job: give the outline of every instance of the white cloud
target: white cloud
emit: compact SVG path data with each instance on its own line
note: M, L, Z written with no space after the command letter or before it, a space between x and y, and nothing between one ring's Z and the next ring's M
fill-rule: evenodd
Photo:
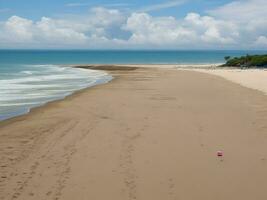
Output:
M265 36L259 36L255 42L255 45L258 46L267 48L267 37Z
M105 4L102 6L107 7L127 7L132 5L133 4L125 3L112 3L108 4Z
M188 30L181 26L175 18L171 17L153 17L145 13L133 13L128 19L126 24L123 28L129 31L133 34L129 39L129 44L137 44L163 46L176 45L189 42L195 37L195 32Z
M39 21L34 23L33 21L23 18L16 16L11 16L6 22L2 24L0 38L0 43L4 43L10 45L23 44L26 46L43 45L43 44L47 45L52 44L64 45L73 44L80 44L86 41L87 37L82 33L80 33L71 28L66 26L60 21L44 17Z
M78 16L75 18L55 19L46 17L42 17L39 21L34 22L30 20L16 16L10 17L7 21L0 23L0 43L12 47L23 44L28 47L58 47L60 48L65 46L67 47L72 46L75 48L88 48L96 46L99 43L108 43L108 30L112 27L122 24L125 18L118 10L101 8L101 7L90 9L90 12L85 16Z
M185 48L187 46L193 47L197 45L201 46L206 45L227 45L235 43L235 39L238 35L236 28L233 24L229 23L206 16L201 17L198 13L189 13L183 20L178 20L172 17L153 17L145 13L133 13L128 19L126 24L123 28L129 31L133 34L128 41L132 44L140 44L152 46L174 47L178 48L181 47Z
M33 36L32 28L33 24L34 23L30 20L26 19L16 16L11 16L3 25L2 30L0 36L1 39L2 37L2 40L6 40L8 42L27 42L32 40Z
M210 11L208 11L209 14L214 17L223 20L230 21L238 26L242 32L248 32L248 34L254 34L254 33L258 34L262 33L262 34L267 32L267 17L266 19L267 4L266 0L241 0L239 1L234 1L230 3Z
M119 10L113 9L108 9L101 7L96 7L91 9L90 21L91 23L103 26L109 26L114 24L118 24L122 23L125 19L125 18Z
M2 48L28 47L39 48L47 47L56 48L159 48L178 48L182 49L199 48L227 49L250 48L267 48L266 42L267 26L267 19L263 17L259 17L262 13L263 4L253 5L248 18L246 14L241 13L238 17L230 16L235 14L234 10L240 10L249 12L248 8L253 2L262 3L262 0L246 0L229 3L210 12L206 15L201 15L197 13L189 13L183 18L178 19L171 16L160 17L156 17L144 12L136 12L128 14L116 9L109 9L101 7L97 7L90 9L86 15L77 15L54 18L44 17L36 21L16 16L11 17L5 21L0 22L0 44ZM179 1L171 1L176 3Z
M237 22L244 22L261 19L266 15L267 5L266 0L237 0L207 12L211 15L219 18Z
M217 19L223 20L227 22L230 22L236 26L239 33L238 42L240 46L247 46L248 48L254 44L255 48L255 42L253 42L263 35L266 35L267 31L267 20L266 15L267 5L266 0L237 0L217 8L213 10L207 11L210 15Z
M64 22L60 23L63 21L57 21L49 18L43 17L40 21L35 24L36 37L39 39L48 43L71 44L81 44L87 41L87 36L83 33L77 31L68 26L65 26Z
M186 0L170 0L172 1L163 2L165 3L156 4L145 7L139 10L141 11L138 12L148 12L160 10L168 8L175 7L182 5Z
M209 16L205 16L201 17L199 14L195 13L189 13L185 18L186 26L187 26L193 30L195 30L203 41L212 43L229 44L234 43L235 39L239 34L235 25L229 21L217 20L214 18Z

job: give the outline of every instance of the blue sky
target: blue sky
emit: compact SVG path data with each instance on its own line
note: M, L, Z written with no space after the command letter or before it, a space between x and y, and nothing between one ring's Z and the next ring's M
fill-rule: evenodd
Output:
M23 17L31 19L36 20L44 16L51 17L56 16L62 14L79 14L86 13L90 7L107 7L112 8L123 9L131 11L135 11L140 10L143 8L166 3L169 1L157 0L119 0L84 0L80 1L60 0L0 0L0 7L3 12L1 12L0 19L4 20L8 18L13 15L17 15ZM179 5L167 8L155 10L150 12L153 16L164 16L169 15L177 17L181 17L185 15L189 12L197 12L201 14L204 14L206 10L209 10L225 4L232 1L228 0L191 0L189 1L185 1Z
M264 16L267 9L266 0L152 0L81 0L77 1L65 0L0 0L0 48L80 48L84 49L105 48L130 48L195 49L267 49L267 20Z

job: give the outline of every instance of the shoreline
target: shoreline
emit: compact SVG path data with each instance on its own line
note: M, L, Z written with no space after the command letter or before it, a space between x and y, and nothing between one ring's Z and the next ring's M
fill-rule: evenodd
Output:
M89 90L102 85L107 84L115 79L115 78L110 71L102 70L103 71L108 72L106 73L112 76L112 79L110 81L97 84L78 90L75 91L71 94L66 96L59 99L54 100L47 102L43 104L29 109L29 111L23 114L17 115L0 121L0 128L11 123L25 119L25 117L26 117L32 113L34 113L38 112L44 108L42 107L46 107L53 106L53 104L56 104L62 101L70 99L80 95L88 90ZM78 66L77 68L79 68ZM102 69L98 69L100 70Z
M157 63L153 64L126 64L128 63L122 64L102 64L98 63L100 64L80 64L68 65L66 66L75 67L82 67L80 68L87 67L94 67L96 68L104 66L113 67L117 67L115 66L122 67L132 67L157 68L178 68L176 67L186 68L190 67L191 68L214 68L224 63L217 63L199 64L174 64L170 64L166 63L160 64Z
M76 68L96 70L100 71L104 71L108 74L112 76L113 79L115 75L116 77L116 72L120 71L121 74L124 71L132 71L137 69L148 68L171 69L183 70L190 71L195 71L205 73L224 78L224 79L240 85L247 88L256 90L261 92L267 95L267 69L252 68L248 69L233 68L225 67L219 68L217 64L209 65L197 64L194 66L190 65L168 64L118 64L112 64L108 65L104 64L85 64L81 65L61 65ZM55 102L61 101L74 95L85 90L95 87L98 85L106 84L113 80L111 79L110 81L98 84L84 88L80 90L75 91L71 94L59 99L53 100L49 102L43 104L29 109L29 111L0 121L0 126L7 121L10 121L15 118L20 118L24 116L29 114L35 110L42 107ZM246 73L246 77L238 76L237 72ZM248 76L255 76L253 80L249 80ZM262 72L266 72L263 76Z
M84 92L86 92L86 90L99 86L103 85L104 84L108 84L110 81L106 83L103 83L92 86L75 91L71 94L61 98L62 99L59 99L53 100L43 104L29 109L29 111L23 114L17 115L13 117L6 119L0 121L0 128L3 126L7 125L14 122L24 120L27 115L29 115L33 113L40 112L43 108L44 107L49 107L54 105L52 104L56 104L62 101L77 97Z
M109 73L105 72L105 74L103 73L101 78L98 77L100 76L95 76L99 78L97 78L91 83L86 83L86 87L85 85L77 87L76 89L68 90L69 91L63 94L63 92L61 95L57 94L56 93L54 97L51 96L50 99L44 100L39 100L39 102L34 104L34 105L29 104L29 106L27 106L19 111L11 113L6 113L6 115L1 116L0 121L0 122L4 121L17 117L29 114L33 109L38 108L44 106L49 103L53 103L52 102L64 100L66 97L71 96L77 92L94 86L97 85L105 84L112 80L112 76L109 75ZM86 70L84 70L80 68L79 70L81 74L87 74ZM91 72L100 72L100 70L91 70ZM61 66L57 65L54 66L60 67ZM59 85L62 86L64 86L64 84ZM73 70L78 70L76 69L75 69ZM82 83L85 84L85 82Z

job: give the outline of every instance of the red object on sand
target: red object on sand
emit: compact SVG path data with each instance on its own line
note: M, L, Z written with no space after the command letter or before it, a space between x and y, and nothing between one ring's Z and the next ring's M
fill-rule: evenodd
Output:
M223 157L223 151L217 151L217 156L219 157Z

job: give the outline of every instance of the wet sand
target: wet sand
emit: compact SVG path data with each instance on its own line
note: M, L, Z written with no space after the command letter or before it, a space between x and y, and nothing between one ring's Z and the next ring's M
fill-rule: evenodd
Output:
M109 70L116 78L109 83L84 90L61 101L54 102L40 108L34 109L30 114L0 123L0 199L20 199L29 200L33 199L96 200L131 200L135 199L144 200L238 200L267 200L267 96L258 91L246 88L216 76L192 71L181 71L174 69L133 68ZM219 149L225 153L223 159L218 158L216 153Z

